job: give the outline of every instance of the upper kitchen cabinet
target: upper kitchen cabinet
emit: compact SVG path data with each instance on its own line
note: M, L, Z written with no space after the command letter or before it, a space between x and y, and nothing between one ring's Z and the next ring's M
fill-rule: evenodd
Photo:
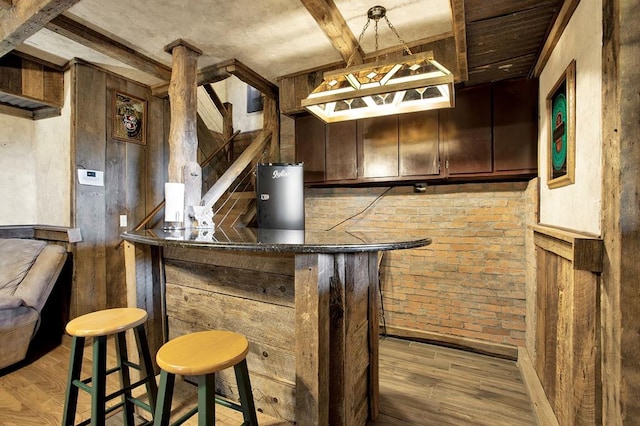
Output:
M440 110L440 139L445 159L445 172L447 176L488 173L492 173L492 137L491 86L481 86L456 91L455 98L455 108L445 109Z
M357 130L356 121L346 121L340 122L330 123L326 125L326 138L325 142L326 156L325 176L327 181L336 181L357 179L358 175L357 166L357 145L356 140Z
M537 175L537 135L538 131L537 80L515 80L457 90L455 108L419 112L326 124L312 116L297 116L296 121L296 144L297 160L305 162L305 182L316 185L358 184L388 182L405 183L427 181L434 183L449 180L460 182L482 179L526 179Z
M398 115L386 116L357 120L357 129L359 177L364 179L377 178L389 178L398 177Z
M304 163L304 181L309 183L316 182L323 182L325 179L325 124L314 116L308 116L297 117L295 124L296 152L296 161Z
M493 86L493 110L494 172L499 173L505 172L510 174L515 172L536 174L537 170L538 104L538 80L516 80L501 82Z
M399 174L404 177L413 176L437 176L440 172L440 160L438 126L438 111L424 111L408 114L398 115L399 125Z

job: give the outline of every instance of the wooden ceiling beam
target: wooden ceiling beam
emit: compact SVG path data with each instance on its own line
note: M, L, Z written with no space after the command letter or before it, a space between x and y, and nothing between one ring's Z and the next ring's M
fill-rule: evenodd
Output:
M362 50L358 45L357 40L347 24L344 18L336 6L333 0L300 0L305 7L318 24L322 31L326 34L334 48L338 51L347 64L352 55L351 65L358 65L363 63L364 54Z
M464 82L468 81L468 67L467 54L466 31L466 24L465 15L464 0L451 0L452 18L452 23L456 49L459 77L460 81Z
M567 0L562 3L562 6L555 20L542 48L537 61L534 65L529 77L538 78L542 72L553 50L557 44L563 32L570 20L580 1L581 0Z
M279 91L278 87L264 78L241 62L235 59L231 59L231 60L221 63L220 66L224 66L225 70L229 73L236 76L237 78L258 90L266 96L277 101L279 98Z
M171 68L165 65L145 56L138 52L112 39L65 16L61 15L51 20L45 27L49 30L57 33L67 38L117 60L134 68L150 74L162 80L169 81L171 77Z
M199 71L196 78L197 84L199 86L206 84L218 82L230 77L231 75L226 69L219 67L217 64L203 68ZM164 97L168 96L169 82L157 85L152 87L152 95L159 97Z
M41 29L52 19L60 14L78 2L80 0L16 0L8 2L12 6L8 8L0 8L0 57L5 55ZM8 3L4 0L3 5Z
M266 96L277 101L279 98L279 91L278 87L236 59L230 59L202 69L197 76L197 82L198 86L217 82L225 79L233 75L242 81L252 86L261 92ZM160 97L167 97L168 89L168 82L167 84L157 85L152 88L153 95Z

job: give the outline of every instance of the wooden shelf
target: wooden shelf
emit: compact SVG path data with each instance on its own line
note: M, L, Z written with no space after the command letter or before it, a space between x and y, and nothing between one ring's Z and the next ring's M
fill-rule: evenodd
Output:
M595 235L586 233L581 233L574 231L561 228L538 224L533 226L535 245L544 249L572 262L573 269L594 272L602 272L604 247L602 239Z

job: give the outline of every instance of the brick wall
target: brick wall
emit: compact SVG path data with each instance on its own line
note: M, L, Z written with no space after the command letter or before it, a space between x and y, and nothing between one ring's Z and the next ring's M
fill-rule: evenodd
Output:
M433 239L433 244L424 248L386 252L381 265L381 284L386 325L434 335L450 336L512 346L525 346L525 297L526 263L525 238L533 207L531 194L533 183L474 183L455 185L429 186L424 193L414 193L412 187L378 188L338 188L306 189L306 229L327 229L338 225L337 229L406 230L408 234L427 235Z

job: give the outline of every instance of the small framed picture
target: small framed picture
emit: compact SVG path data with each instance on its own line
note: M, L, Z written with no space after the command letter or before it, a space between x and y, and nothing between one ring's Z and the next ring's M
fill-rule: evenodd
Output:
M259 112L263 110L263 98L261 92L250 85L247 85L247 113Z
M576 63L574 59L558 80L546 98L547 122L549 126L548 151L548 178L547 183L549 188L557 188L575 183L575 95Z
M113 108L112 137L113 139L145 145L146 143L146 115L147 103L146 101L118 91L113 91Z

